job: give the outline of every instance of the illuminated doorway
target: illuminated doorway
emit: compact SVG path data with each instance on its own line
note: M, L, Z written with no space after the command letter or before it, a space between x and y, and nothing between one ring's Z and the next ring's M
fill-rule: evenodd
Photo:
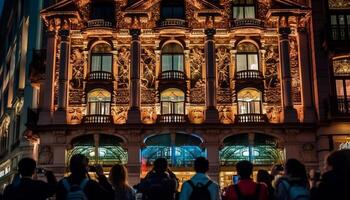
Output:
M198 157L202 156L206 157L206 153L205 149L201 147L202 141L199 137L193 135L180 133L174 133L172 134L164 134L152 136L146 139L145 142L146 147L142 148L141 155L142 160L141 163L141 176L144 177L152 168L153 162L158 158L162 157L167 159L171 169L176 175L180 182L180 189L182 183L187 180L191 178L194 174L193 165L194 160Z
M279 147L277 138L271 136L255 133L250 134L243 134L231 136L228 137L223 141L224 145L220 152L220 162L221 166L220 179L220 185L222 188L232 184L232 176L236 174L235 169L235 164L240 161L244 160L248 160L254 164L254 168L253 177L255 180L256 176L257 170L261 169L270 170L272 165L277 164L283 163L283 149Z

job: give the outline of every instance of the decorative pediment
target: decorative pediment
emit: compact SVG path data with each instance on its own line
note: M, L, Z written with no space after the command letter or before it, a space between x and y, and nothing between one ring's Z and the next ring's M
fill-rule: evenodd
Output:
M274 9L304 9L308 6L296 0L271 0L271 8Z
M76 16L77 14L78 9L77 5L74 1L70 0L63 0L41 11L41 14L44 18L55 15L71 15ZM86 1L88 0L84 0Z

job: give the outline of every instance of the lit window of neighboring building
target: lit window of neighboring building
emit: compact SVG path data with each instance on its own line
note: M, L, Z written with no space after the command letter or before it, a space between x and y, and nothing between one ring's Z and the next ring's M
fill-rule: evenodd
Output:
M107 91L102 89L95 89L88 93L88 115L110 115L110 114L111 94Z
M261 103L261 92L255 89L244 89L239 92L238 93L238 114L259 114L262 112Z
M233 19L238 19L251 18L255 18L255 4L254 0L233 0L233 10L232 8L233 15Z
M112 63L113 63L111 51L111 46L107 44L103 43L101 43L94 46L91 52L91 72L103 71L104 72L112 72Z
M338 112L343 113L350 113L350 57L345 58L337 59L333 60L333 70L335 82L338 107Z
M184 110L184 105L185 97L184 92L178 89L174 88L169 88L161 93L161 114L164 115L179 114L183 115L185 113Z
M183 72L184 70L184 55L182 46L176 43L169 43L164 46L162 50L162 72L169 71L179 71Z
M236 62L237 64L237 72L250 70L254 70L258 71L259 69L258 54L258 50L254 44L246 42L239 44L237 48Z
M330 20L331 24L332 38L334 40L350 40L350 14L338 14L336 15L331 15L331 19Z
M185 17L185 10L184 1L182 0L163 0L161 4L161 18L164 19L184 19Z

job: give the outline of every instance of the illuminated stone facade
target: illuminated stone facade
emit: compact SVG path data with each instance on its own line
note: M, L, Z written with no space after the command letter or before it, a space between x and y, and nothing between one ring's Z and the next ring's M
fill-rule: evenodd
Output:
M319 43L313 11L321 8L316 0L309 5L305 1L279 0L250 0L242 1L228 0L138 1L116 0L97 1L93 0L64 0L41 11L41 16L47 28L45 65L41 62L34 63L30 78L32 84L40 89L38 121L30 127L26 137L39 144L37 153L39 164L44 167L53 169L59 175L64 175L68 158L75 153L84 153L95 163L101 163L108 169L113 162L125 163L128 167L131 183L136 183L156 158L162 156L168 159L174 171L182 178L187 179L194 158L201 155L207 156L210 162L210 176L219 181L222 186L230 182L234 163L242 159L248 159L256 164L256 169L263 168L268 169L273 163L280 163L289 158L298 158L313 169L322 161L324 140L318 144L320 131L327 126L332 112L325 110L326 104L334 105L329 99L332 89L324 91L319 87L327 83L319 79L325 77L320 74L326 73L330 82L330 71L319 71L318 67L328 67L329 60L320 65ZM334 72L347 73L347 60L335 60ZM324 102L325 94L329 102Z

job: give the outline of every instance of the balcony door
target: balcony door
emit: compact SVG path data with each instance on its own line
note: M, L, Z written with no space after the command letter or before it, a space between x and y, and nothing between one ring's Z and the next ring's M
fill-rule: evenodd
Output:
M111 94L107 91L102 89L96 89L89 92L88 97L88 115L110 115L111 98Z
M168 43L170 44L166 44L162 49L162 72L173 71L184 72L184 55L183 51L184 51L182 46L176 43Z
M184 92L178 89L174 88L171 88L166 90L161 93L161 114L164 115L184 115L185 113L185 109L184 102L185 98L184 96Z
M107 72L111 73L112 71L112 65L113 61L111 51L112 51L111 46L105 43L101 43L94 46L91 52L91 72Z
M242 89L238 94L238 114L260 114L262 113L261 98L261 92L255 89Z

